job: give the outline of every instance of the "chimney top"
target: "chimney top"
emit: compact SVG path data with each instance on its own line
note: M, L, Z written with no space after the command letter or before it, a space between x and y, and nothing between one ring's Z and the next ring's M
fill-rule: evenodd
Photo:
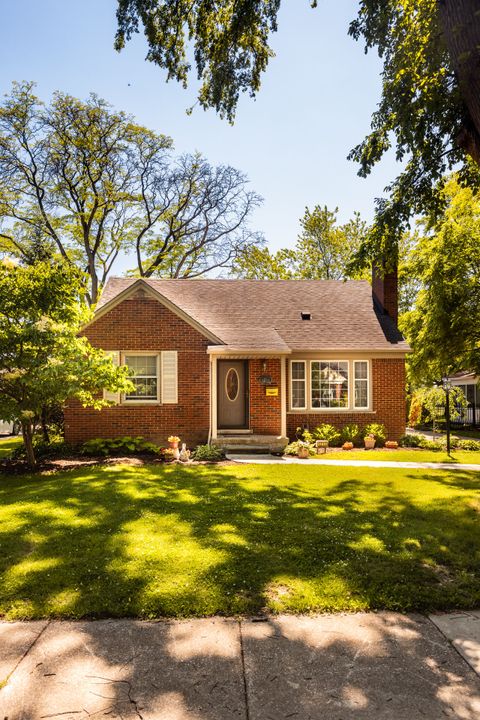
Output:
M372 264L372 293L373 299L383 313L389 315L397 325L398 320L398 274L396 268L387 272L385 269L385 262L380 261Z

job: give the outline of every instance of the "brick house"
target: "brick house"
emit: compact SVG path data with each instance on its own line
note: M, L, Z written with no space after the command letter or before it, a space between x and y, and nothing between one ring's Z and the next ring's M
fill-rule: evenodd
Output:
M169 434L177 434L191 446L209 441L227 444L252 444L279 449L300 425L312 428L325 421L339 427L351 421L363 426L371 422L385 423L390 439L397 439L405 431L405 354L410 350L397 328L397 281L394 273L381 277L374 272L372 287L367 281L281 280L277 281L208 279L186 280L164 280L113 278L107 284L92 321L82 330L92 344L111 352L116 362L130 366L135 390L127 396L105 394L113 404L99 411L70 402L65 411L65 438L70 442L80 442L95 437L142 436L164 445Z

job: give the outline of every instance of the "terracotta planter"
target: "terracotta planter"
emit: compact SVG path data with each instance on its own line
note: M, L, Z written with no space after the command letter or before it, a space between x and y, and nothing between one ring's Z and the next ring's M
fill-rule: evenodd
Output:
M374 449L376 441L374 437L370 437L368 436L364 438L365 450Z
M342 445L342 449L345 450L352 450L354 446L352 442L348 441Z
M398 449L398 442L396 441L391 441L387 440L385 443L385 448L392 449Z
M174 449L178 449L178 442L171 442L170 445L171 448Z
M308 447L300 447L297 452L297 457L303 459L307 459L309 456L309 451Z

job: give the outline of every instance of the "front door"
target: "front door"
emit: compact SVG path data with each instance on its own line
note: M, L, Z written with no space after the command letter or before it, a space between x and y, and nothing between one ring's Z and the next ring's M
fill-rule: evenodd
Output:
M217 386L218 412L217 424L219 429L248 429L248 370L247 361L239 360L218 360L217 373L218 382Z

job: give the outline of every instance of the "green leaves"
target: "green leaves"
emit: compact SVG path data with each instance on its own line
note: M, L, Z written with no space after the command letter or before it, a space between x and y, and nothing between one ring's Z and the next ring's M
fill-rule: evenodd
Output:
M414 352L409 362L412 378L419 382L431 382L461 369L480 370L480 262L478 250L480 243L480 194L459 184L458 176L452 176L445 184L441 192L446 209L439 221L433 215L424 222L425 233L413 254L411 263L413 272L420 280L422 287L418 295L415 308L401 317L401 328L412 345Z
M127 368L114 366L111 359L102 350L92 347L86 339L77 335L81 325L86 319L85 307L79 302L84 289L80 273L69 264L39 262L33 266L16 266L10 263L0 264L0 417L7 420L20 419L31 441L32 430L43 410L61 405L69 398L76 398L83 404L99 408L107 404L103 399L102 390L125 391L132 387L126 376Z

